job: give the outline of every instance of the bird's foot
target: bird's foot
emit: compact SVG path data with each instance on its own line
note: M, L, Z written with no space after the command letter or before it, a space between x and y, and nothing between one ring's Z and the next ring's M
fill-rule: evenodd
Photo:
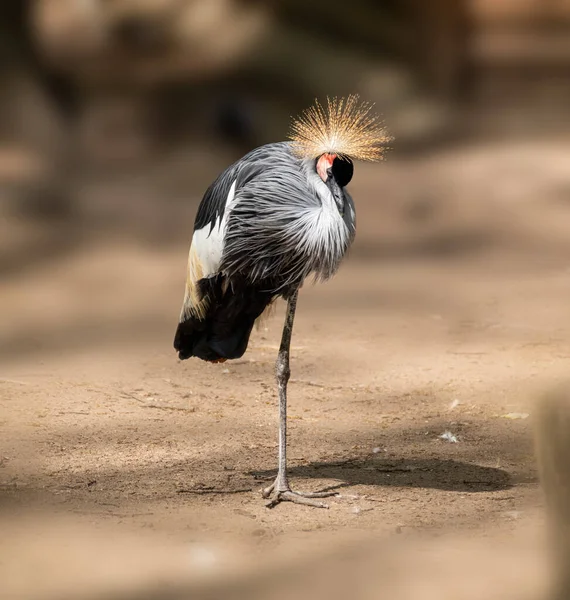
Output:
M267 508L273 508L282 502L286 501L308 506L320 508L328 508L328 505L315 499L335 496L338 494L334 491L318 492L295 492L291 490L287 482L283 483L276 480L273 484L262 490L262 496L270 501L266 505Z

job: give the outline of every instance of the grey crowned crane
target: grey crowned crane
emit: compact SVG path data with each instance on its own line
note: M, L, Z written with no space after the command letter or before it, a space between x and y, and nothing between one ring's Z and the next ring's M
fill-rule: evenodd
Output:
M271 143L253 150L224 171L207 190L198 210L189 254L185 294L174 344L181 360L196 357L213 363L241 357L245 353L254 323L277 297L287 300L286 317L276 364L276 375L279 399L278 473L274 483L262 492L270 508L284 500L320 508L327 506L318 500L335 492L303 493L291 491L286 470L286 433L287 385L290 375L289 358L291 337L299 289L308 276L313 275L316 281L324 281L333 276L355 236L355 205L345 188L353 176L353 160L380 160L389 137L371 111L372 105L359 102L357 95L343 99L327 99L326 108L317 103L293 122L289 142Z

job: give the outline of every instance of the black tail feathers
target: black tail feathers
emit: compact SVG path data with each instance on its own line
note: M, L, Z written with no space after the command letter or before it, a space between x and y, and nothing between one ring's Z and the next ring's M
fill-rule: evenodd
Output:
M206 317L202 320L190 316L178 324L174 341L174 347L182 360L195 356L203 360L212 362L240 358L246 351L253 326L255 321L272 301L272 293L256 290L244 285L232 285L223 294L221 277L207 281L207 285L200 286L209 297L209 308Z

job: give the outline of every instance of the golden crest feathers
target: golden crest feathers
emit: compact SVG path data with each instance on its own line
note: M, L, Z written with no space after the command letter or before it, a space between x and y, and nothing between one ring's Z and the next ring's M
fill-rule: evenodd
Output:
M393 140L377 117L372 111L373 104L361 102L358 95L350 95L346 98L327 98L326 109L317 100L311 108L307 109L296 119L292 123L289 137L292 141L295 154L302 158L316 158L326 153L335 154L341 157L365 161L377 161L382 159L385 149L385 144Z

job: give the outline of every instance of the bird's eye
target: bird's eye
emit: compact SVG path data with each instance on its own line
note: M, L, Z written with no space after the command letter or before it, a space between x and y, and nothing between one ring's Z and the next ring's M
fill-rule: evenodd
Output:
M341 187L345 187L351 181L353 174L354 169L352 161L349 159L341 159L337 157L334 160L332 166L332 173L337 183Z

